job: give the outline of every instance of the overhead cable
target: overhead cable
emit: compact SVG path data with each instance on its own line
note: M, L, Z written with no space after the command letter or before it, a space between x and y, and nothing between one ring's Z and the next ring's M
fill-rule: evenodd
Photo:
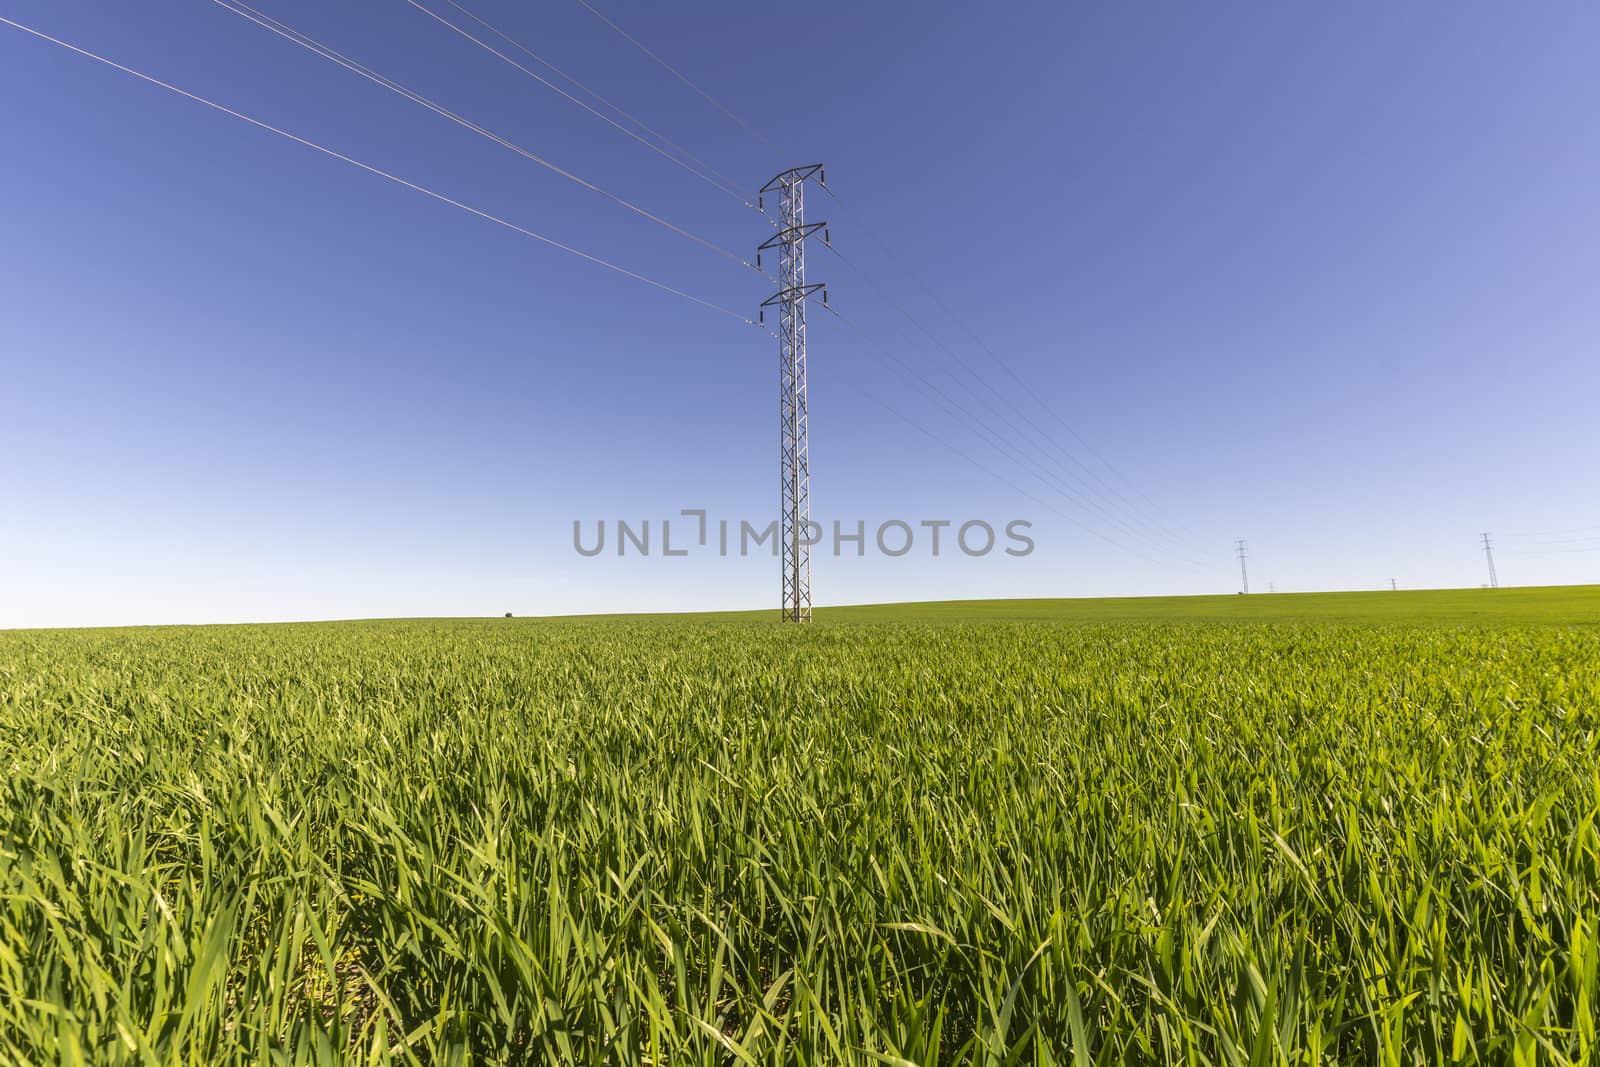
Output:
M738 191L653 143L562 88L479 37L468 31L416 0L405 0L413 7L504 62L602 120L614 128L716 188L736 201L754 210L757 206L751 204Z
M753 326L759 325L738 312L649 277L540 233L314 142L224 105L8 18L0 16L0 23L151 84L295 143L522 235L612 271Z
M777 151L777 147L756 129L723 104L719 100L630 34L586 0L576 1L602 22L667 71L734 122L749 135L757 139L768 148Z
M753 264L734 253L626 199L475 123L293 28L253 8L242 0L211 0L217 5L428 110L582 187L598 194L626 209L740 266L757 273L763 273Z
M635 115L624 109L575 77L533 51L522 43L455 0L443 0L447 4L537 63L646 132L666 146L717 179L730 193L736 193L738 183L713 167Z

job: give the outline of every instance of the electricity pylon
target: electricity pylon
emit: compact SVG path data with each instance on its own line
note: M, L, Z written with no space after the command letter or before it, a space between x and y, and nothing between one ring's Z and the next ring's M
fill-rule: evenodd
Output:
M780 230L758 248L757 267L761 252L776 247L780 253L779 291L762 303L761 322L767 306L779 306L781 440L780 445L780 551L782 571L782 620L803 623L811 621L811 599L808 436L805 297L820 289L823 293L823 306L827 306L826 287L821 283L805 283L805 241L820 229L827 240L826 222L804 222L804 186L812 176L826 189L822 164L786 169L762 187L760 205L764 210L764 194L777 191L780 198Z
M1498 581L1492 554L1492 548L1489 534L1485 531L1482 535L1482 543L1488 566L1490 588L1498 589Z
M1236 541L1237 553L1240 562L1242 583L1243 587L1242 592L1248 594L1249 590L1248 578L1246 562L1247 556L1247 542L1241 539Z

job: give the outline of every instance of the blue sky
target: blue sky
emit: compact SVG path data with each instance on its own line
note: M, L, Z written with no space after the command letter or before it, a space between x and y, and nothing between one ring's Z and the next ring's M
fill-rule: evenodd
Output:
M1031 519L1035 553L814 559L818 604L976 596L1233 592L1235 538L1250 540L1252 587L1285 590L1476 585L1486 580L1478 533L1492 531L1505 584L1600 581L1600 359L1600 152L1593 126L1600 10L1581 4L1246 6L811 4L797 25L771 5L595 0L598 7L750 123L752 136L571 0L461 2L752 191L784 166L825 160L836 197L810 196L847 261L814 247L810 275L872 343L814 308L811 333L813 515L822 520ZM669 518L685 507L765 523L777 508L777 342L757 329L584 262L1 25L0 402L8 442L0 466L0 626L777 606L778 566L769 558L582 558L571 549L572 520ZM6 0L1 14L743 314L771 288L764 279L203 0ZM770 231L764 219L400 1L259 0L257 8L711 243L748 256ZM971 414L956 411L882 356L887 349Z

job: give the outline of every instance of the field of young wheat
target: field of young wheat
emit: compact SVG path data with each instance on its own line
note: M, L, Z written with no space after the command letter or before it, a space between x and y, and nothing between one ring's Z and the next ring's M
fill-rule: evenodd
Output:
M128 1063L975 1064L1594 1063L1600 1049L1600 628L1531 622L1088 621L1039 607L1005 612L841 612L805 630L754 617L389 622L0 634L0 1063Z

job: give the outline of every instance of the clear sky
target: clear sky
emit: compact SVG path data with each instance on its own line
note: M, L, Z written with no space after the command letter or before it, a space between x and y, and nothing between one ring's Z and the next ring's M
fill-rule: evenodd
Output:
M1254 590L1480 585L1487 577L1478 535L1490 530L1504 584L1600 581L1600 134L1600 9L1585 4L1227 5L816 3L799 9L726 0L593 2L750 125L745 130L572 0L461 2L751 193L781 168L823 160L837 199L812 191L809 218L828 220L842 259L814 246L809 267L852 326L813 308L811 336L813 514L821 521L1032 520L1033 555L863 557L815 556L817 604L985 596L1234 592L1234 539L1248 538ZM529 239L0 25L0 419L0 626L776 607L779 574L772 558L578 556L572 521L660 520L688 507L763 524L777 512L777 341L760 330ZM204 0L4 0L1 14L748 316L771 282ZM406 0L255 0L258 9L706 241L748 257L771 229L759 215L444 27ZM417 1L468 25L447 0Z

